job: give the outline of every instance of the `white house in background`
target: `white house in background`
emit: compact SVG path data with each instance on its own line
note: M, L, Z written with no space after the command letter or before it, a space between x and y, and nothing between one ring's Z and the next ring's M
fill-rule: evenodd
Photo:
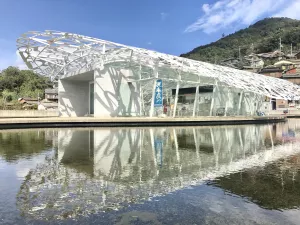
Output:
M58 88L48 88L50 89L45 89L45 98L47 101L56 102L58 101Z
M24 61L29 68L42 75L48 76L58 81L58 99L60 116L78 117L88 115L100 117L134 116L143 117L151 117L158 116L163 113L167 116L172 117L187 116L256 115L257 111L260 111L266 96L274 99L299 99L298 86L287 81L257 74L165 54L149 50L124 45L71 33L52 31L30 32L24 34L17 40L18 50Z

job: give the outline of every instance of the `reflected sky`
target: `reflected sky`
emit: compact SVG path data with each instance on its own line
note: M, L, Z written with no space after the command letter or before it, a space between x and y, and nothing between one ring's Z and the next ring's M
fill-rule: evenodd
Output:
M300 203L300 177L298 173L300 166L300 120L292 119L283 124L234 126L154 128L68 129L51 129L0 131L0 206L0 221L8 224L32 222L42 223L57 221L68 223L74 219L82 224L98 221L100 214L105 224L133 224L138 220L138 224L157 223L173 224L180 218L180 224L188 222L202 224L208 223L225 224L239 223L247 215L249 224L262 223L277 223L296 224L300 222L294 215L292 220L289 215L297 214ZM11 208L3 207L10 204Z

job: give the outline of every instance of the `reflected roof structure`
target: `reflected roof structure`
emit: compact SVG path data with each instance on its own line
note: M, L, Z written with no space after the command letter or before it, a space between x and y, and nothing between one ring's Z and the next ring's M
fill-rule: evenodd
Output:
M63 130L58 131L58 151L56 157L47 157L45 162L29 172L20 188L17 198L17 206L24 215L38 219L65 219L65 216L75 218L80 215L86 216L103 211L125 207L131 204L142 203L155 197L164 195L228 175L253 168L263 167L268 164L288 156L300 153L300 148L288 143L281 145L275 145L269 127L246 126L242 127L224 127L184 129L177 128L161 129L117 129L113 130L97 129L91 130L87 129ZM180 136L187 134L193 136L186 143L180 144ZM90 162L94 168L91 174L81 168L90 168L88 160L91 154ZM202 146L213 146L213 152L202 151ZM154 140L164 140L161 148L154 144ZM84 165L78 165L78 158L84 158L85 154ZM92 142L83 141L88 139ZM190 145L194 142L194 147ZM94 149L89 149L91 145Z
M76 74L100 68L106 65L115 66L123 68L129 68L137 72L132 81L139 81L155 79L159 78L171 82L173 86L175 81L186 85L184 86L209 85L221 84L277 99L299 99L299 87L287 81L253 73L184 58L161 53L149 50L124 45L103 40L70 33L55 31L49 31L39 32L33 31L23 34L17 41L17 47L22 58L28 67L38 73L53 78L63 78L65 75Z

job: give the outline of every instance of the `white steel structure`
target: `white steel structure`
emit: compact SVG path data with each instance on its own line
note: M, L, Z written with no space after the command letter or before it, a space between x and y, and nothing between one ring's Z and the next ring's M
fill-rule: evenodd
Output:
M17 46L20 54L27 66L39 74L58 80L59 86L59 108L62 116L83 116L87 114L98 116L155 116L160 114L162 109L154 107L154 95L156 82L159 78L163 83L163 93L164 103L168 108L167 116L194 116L217 115L253 115L262 108L262 100L266 97L278 99L299 100L299 87L287 81L257 74L175 56L160 53L153 51L124 45L80 35L56 31L46 31L44 32L29 32L22 35L17 41ZM185 88L194 88L189 90L189 95L181 96L180 91ZM208 87L210 91L200 91Z

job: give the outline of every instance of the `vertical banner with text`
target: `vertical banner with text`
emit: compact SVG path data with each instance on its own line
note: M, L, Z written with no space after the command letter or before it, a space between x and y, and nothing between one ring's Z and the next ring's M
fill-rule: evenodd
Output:
M162 79L161 81L160 79L156 81L155 93L154 98L154 106L157 107L162 107L163 105L163 98Z

